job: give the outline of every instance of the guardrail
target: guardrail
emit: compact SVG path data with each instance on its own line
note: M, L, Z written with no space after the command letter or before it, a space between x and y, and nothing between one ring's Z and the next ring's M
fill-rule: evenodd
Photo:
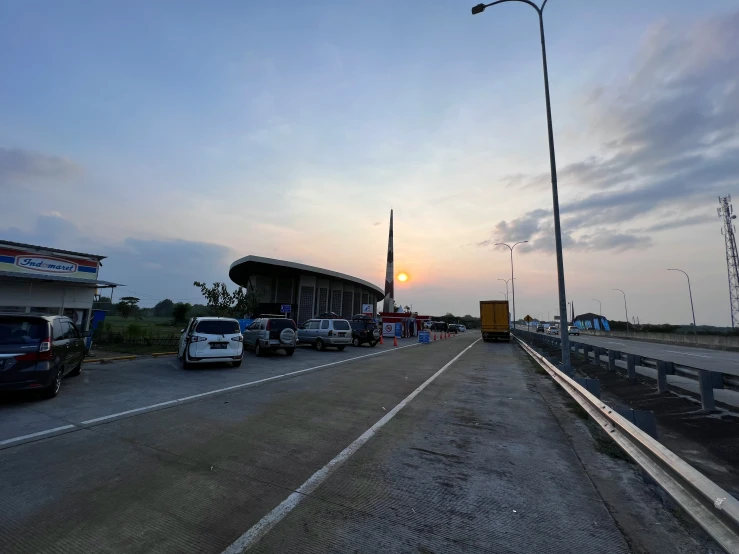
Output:
M728 553L739 553L739 502L730 494L650 436L637 427L590 393L533 349L515 333L514 338L539 364L558 383L649 476Z
M630 380L636 380L637 376L636 366L657 369L657 386L658 392L663 393L668 391L667 374L676 375L696 380L698 384L702 410L708 412L715 411L715 400L714 389L733 388L739 388L739 370L731 368L720 372L678 364L671 361L649 358L622 350L596 346L578 342L574 337L570 335L570 350L576 354L582 354L587 360L591 359L600 366L604 356L610 370L617 371L625 368L627 376ZM516 329L513 334L524 337L530 341L548 344L554 347L561 347L561 338L556 335L551 335Z

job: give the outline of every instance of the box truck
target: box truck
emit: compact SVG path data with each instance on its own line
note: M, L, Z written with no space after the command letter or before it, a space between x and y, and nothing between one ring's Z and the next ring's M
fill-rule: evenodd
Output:
M486 301L480 301L480 313L482 337L484 341L488 341L500 339L510 340L510 326L509 322L510 318L509 314L508 301L504 300L490 300Z

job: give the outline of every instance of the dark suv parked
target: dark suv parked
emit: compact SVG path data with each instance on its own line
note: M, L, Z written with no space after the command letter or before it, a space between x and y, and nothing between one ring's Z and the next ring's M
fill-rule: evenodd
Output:
M81 333L68 317L58 316L41 316L21 314L0 314L0 390L40 390L45 398L53 398L58 394L64 375L79 375L86 349L84 338L89 336L89 332Z
M372 348L376 345L380 338L380 331L378 326L372 318L355 316L350 322L352 330L352 346L360 346L361 344L368 343Z

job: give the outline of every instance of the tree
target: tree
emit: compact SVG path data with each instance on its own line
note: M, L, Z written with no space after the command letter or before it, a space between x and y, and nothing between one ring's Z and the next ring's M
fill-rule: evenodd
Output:
M209 306L216 316L227 317L242 318L246 315L253 316L258 309L260 302L260 296L255 290L246 290L240 286L233 293L229 292L225 283L216 282L210 287L201 282L195 281L194 286L199 287Z
M136 315L138 311L138 303L141 299L134 297L128 296L126 297L122 297L120 301L116 305L117 311L122 317L127 318L132 315Z
M188 317L188 313L192 307L189 303L180 303L173 304L171 312L175 324L184 323L186 322Z
M154 306L153 311L154 316L159 317L172 317L173 313L174 302L170 299L166 299L159 302Z

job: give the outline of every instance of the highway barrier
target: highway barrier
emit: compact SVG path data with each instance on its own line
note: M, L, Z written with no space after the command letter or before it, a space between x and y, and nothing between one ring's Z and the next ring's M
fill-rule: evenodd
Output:
M663 393L668 391L667 375L676 375L697 381L702 410L706 412L715 411L715 400L714 389L739 388L739 369L728 367L720 372L682 365L677 365L671 361L645 357L628 352L628 346L621 347L619 350L601 347L578 342L576 336L570 336L570 348L573 353L584 356L588 360L600 365L605 361L609 370L618 372L624 369L628 379L637 380L637 367L656 369L657 375L656 379L658 392ZM561 348L561 340L559 336L549 335L516 329L513 333L530 344L537 345L547 345L553 348Z
M520 336L522 332L516 331L513 337L524 349L601 427L653 480L728 553L739 553L739 502L729 493L691 466L629 420L593 395L536 351Z

